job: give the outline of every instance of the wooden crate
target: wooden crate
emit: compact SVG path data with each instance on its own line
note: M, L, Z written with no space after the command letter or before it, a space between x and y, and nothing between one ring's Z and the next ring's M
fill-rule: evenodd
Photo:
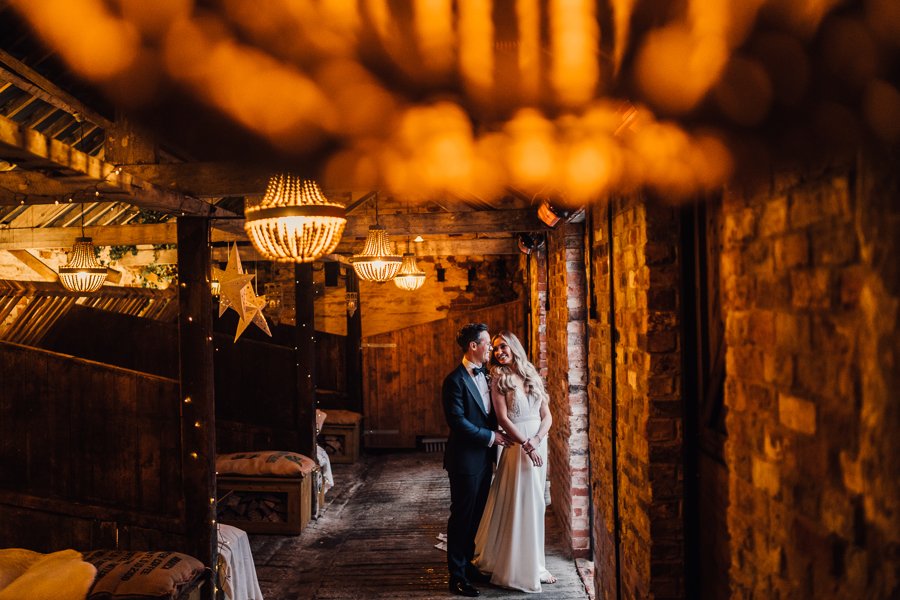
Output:
M358 459L360 430L359 423L353 424L331 424L325 423L321 434L322 444L328 453L332 463L353 463Z
M355 412L342 410L329 410L320 434L320 443L327 452L332 463L353 463L358 459L359 453L361 415Z
M283 505L285 516L284 520L275 522L244 519L233 516L224 516L220 508L220 522L236 526L250 533L297 535L301 533L311 519L312 489L312 480L314 473L309 476L300 478L227 476L217 476L218 494L223 506L234 500L229 498L233 495L238 495L242 500L247 499L275 496Z

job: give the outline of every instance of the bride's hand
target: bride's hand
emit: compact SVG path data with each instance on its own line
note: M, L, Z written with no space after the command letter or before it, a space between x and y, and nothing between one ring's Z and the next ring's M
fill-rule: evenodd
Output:
M536 448L532 441L533 438L529 438L525 440L525 441L522 445L523 449L526 453L530 453L537 449Z
M527 452L528 457L532 460L533 466L538 467L542 467L543 461L541 455L537 451Z

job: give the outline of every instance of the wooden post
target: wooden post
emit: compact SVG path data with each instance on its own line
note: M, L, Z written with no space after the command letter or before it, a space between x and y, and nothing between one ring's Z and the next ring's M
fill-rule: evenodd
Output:
M179 346L183 457L184 496L187 544L186 552L200 560L209 568L215 570L217 555L216 516L214 371L213 356L212 298L209 287L210 257L208 245L209 221L206 217L178 217L177 222L179 293ZM204 585L204 600L213 600L213 585Z
M345 362L347 405L348 410L363 413L362 390L361 320L361 308L357 296L357 308L353 314L347 316L347 334L345 340ZM347 292L359 293L358 279L352 268L348 268L345 283Z
M316 383L315 361L316 357L314 296L314 289L312 267L311 263L297 263L295 268L296 342L297 412L298 452L316 460L316 424L315 413L317 405L315 395Z

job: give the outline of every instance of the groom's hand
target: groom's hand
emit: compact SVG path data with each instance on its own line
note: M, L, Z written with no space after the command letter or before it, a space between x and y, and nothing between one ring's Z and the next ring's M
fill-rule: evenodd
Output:
M513 442L509 436L505 433L499 430L495 431L495 444L500 446L507 447L511 446Z

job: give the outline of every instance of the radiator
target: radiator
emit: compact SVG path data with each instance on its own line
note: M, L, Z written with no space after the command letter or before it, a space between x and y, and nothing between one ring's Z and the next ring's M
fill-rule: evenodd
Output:
M424 448L425 452L431 453L432 452L443 452L445 449L447 441L447 438L423 438L422 441Z

